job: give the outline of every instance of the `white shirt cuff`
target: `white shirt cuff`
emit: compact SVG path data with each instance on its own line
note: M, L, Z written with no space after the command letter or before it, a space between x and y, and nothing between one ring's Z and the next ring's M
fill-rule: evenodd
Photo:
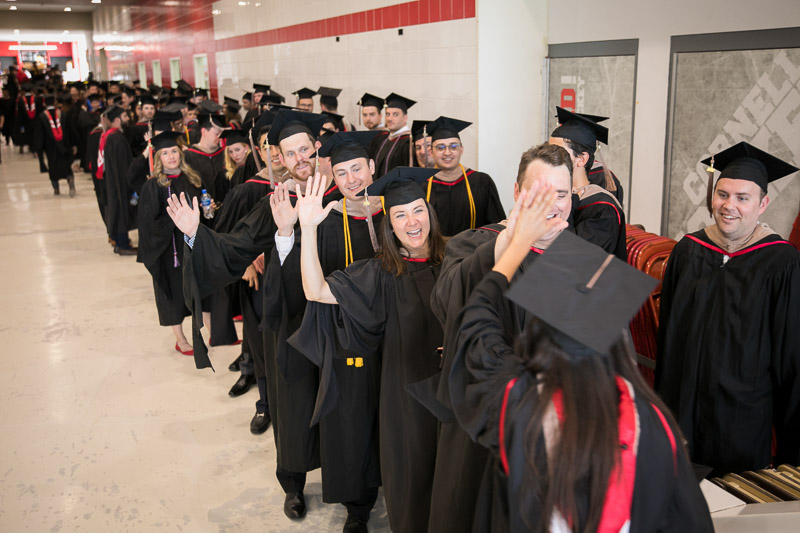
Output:
M284 261L291 251L294 245L295 239L294 230L291 235L287 237L280 236L276 230L275 238L276 248L279 256L280 264L283 265Z

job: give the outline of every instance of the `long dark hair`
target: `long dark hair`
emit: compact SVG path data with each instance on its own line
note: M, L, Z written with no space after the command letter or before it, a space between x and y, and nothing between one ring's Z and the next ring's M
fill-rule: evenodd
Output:
M635 396L655 406L663 413L679 441L683 442L678 427L667 408L645 382L634 365L633 352L627 334L614 344L607 355L570 354L552 339L557 333L545 323L533 318L518 339L516 353L520 354L529 372L538 377L539 386L526 391L524 401L531 401L537 406L524 432L527 467L523 475L523 501L537 503L540 512L529 525L532 530L543 533L549 531L553 509L557 509L575 532L596 532L601 518L610 475L620 456L618 441L618 391L615 376L620 376L632 384ZM554 391L562 392L564 414L557 441L544 469L537 466L537 444L543 435L544 423Z
M401 252L402 245L394 233L391 224L389 210L387 210L386 216L383 217L379 234L379 242L381 250L379 257L385 270L397 276L406 273L407 265ZM441 264L444 258L446 243L446 238L442 235L436 215L431 205L426 201L425 203L430 221L430 232L428 238L428 258L434 264Z

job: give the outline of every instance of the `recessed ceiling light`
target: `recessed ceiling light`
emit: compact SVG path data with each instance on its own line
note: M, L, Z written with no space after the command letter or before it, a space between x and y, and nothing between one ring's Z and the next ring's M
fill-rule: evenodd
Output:
M17 6L13 5L8 8L11 10L17 10Z
M71 12L71 7L65 7L64 10L66 12Z
M101 2L101 0L91 0L91 3L96 4L100 4Z

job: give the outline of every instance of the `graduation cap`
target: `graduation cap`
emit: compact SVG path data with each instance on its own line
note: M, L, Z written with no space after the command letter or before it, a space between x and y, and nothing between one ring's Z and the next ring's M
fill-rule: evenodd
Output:
M307 88L303 88L291 93L296 95L298 99L305 99L312 98L318 93L311 89Z
M508 290L504 295L558 331L553 339L569 353L575 355L585 354L589 355L606 354L659 281L632 267L596 246L570 232L562 232L550 246Z
M253 94L261 93L265 93L269 91L270 89L270 85L260 84L257 83L253 85Z
M609 119L606 117L584 114L574 113L560 107L556 107L557 111L557 118L560 125L552 132L551 137L565 138L589 147L596 147L598 141L604 144L608 144L608 128L597 123Z
M116 105L120 105L122 101L122 99L121 95L117 95L112 98L112 103Z
M240 108L240 105L238 101L232 98L226 96L225 98L224 96L224 105L228 107L227 108L233 112L238 112Z
M316 140L320 130L327 119L326 115L311 113L301 111L281 110L275 115L268 137L269 145L278 146L280 141L298 133L308 133Z
M338 108L338 97L342 90L340 89L324 87L320 87L317 92L320 96L320 102L321 104L334 109Z
M161 108L161 111L172 113L178 112L179 113L185 108L187 107L185 103L179 102L174 102L167 105Z
M242 143L249 144L249 139L246 131L241 129L227 129L222 132L221 137L227 141L227 146L237 143Z
M380 97L373 95L369 93L365 93L356 104L360 107L375 107L380 110L384 104L384 99Z
M124 113L124 109L116 105L112 105L104 114L104 115L111 123Z
M253 96L251 92L245 92L241 99L243 100L252 101L252 96Z
M194 90L194 96L201 96L206 97L208 96L208 92L206 89L202 88L198 88Z
M130 82L134 85L138 85L140 84L140 80L138 79L137 79Z
M285 101L285 97L273 90L269 89L265 93L260 102L261 105L264 105L265 103L274 104L281 104Z
M319 157L331 157L331 165L334 166L340 163L360 158L370 159L367 149L370 143L380 131L350 131L336 133L326 140L319 150Z
M197 104L198 108L209 113L209 114L213 114L217 113L222 110L222 106L212 100L207 99Z
M272 111L265 111L257 118L251 130L254 136L254 141L258 139L255 137L260 136L262 129L273 124L277 113Z
M155 106L156 104L156 99L149 95L142 95L144 96L140 96L138 100L140 105L151 105Z
M189 111L191 111L197 109L198 105L189 100L190 101L187 101L185 105Z
M153 148L155 152L162 149L178 146L178 139L184 135L180 132L176 132L167 130L153 137L151 141Z
M122 86L121 92L129 96L130 97L135 97L136 93L134 89L130 87L126 86Z
M713 190L713 170L720 170L719 179L725 178L751 181L755 183L766 193L768 189L768 184L798 170L798 168L768 153L757 148L743 141L731 147L700 162L709 166L709 190Z
M100 87L101 84L99 82L92 80L90 81L88 81L86 85L88 87Z
M429 123L430 125L431 121L425 120L414 120L412 123L411 129L413 141L415 142L425 137L430 136Z
M87 99L90 101L98 101L98 100L102 101L103 99L103 97L99 94L96 93L88 96L87 95Z
M213 127L218 127L223 129L227 127L224 117L220 115L204 115L202 120L200 122L201 128L205 129L209 129Z
M169 99L167 103L170 104L177 103L185 105L187 101L187 98L178 96L171 96L173 97L169 97Z
M441 116L427 125L427 132L432 138L432 142L443 139L454 138L460 138L459 133L460 132L472 124L471 122Z
M176 112L168 112L163 109L157 111L154 116L152 122L153 130L164 131L168 131L172 130L172 123L182 118L180 111Z
M46 106L51 107L55 105L55 101L56 99L55 95L49 94L44 97L44 102Z
M405 114L416 102L416 101L410 99L402 96L395 93L391 93L385 100L385 108L394 108L402 110Z
M426 192L421 185L440 171L435 169L412 167L396 167L365 189L366 194L370 196L383 196L386 211L395 206L408 204L418 199L425 199ZM357 195L365 194L362 192Z
M193 88L189 83L182 79L176 82L176 88L180 91L185 94L190 94L193 92Z
M322 111L322 114L326 115L328 118L325 123L333 123L336 128L340 131L344 129L344 116L339 114L327 111Z
M154 84L149 84L148 86L148 90L152 93L159 93L162 91L162 87Z
M119 86L120 82L116 80L112 80L108 82L109 87L110 86Z

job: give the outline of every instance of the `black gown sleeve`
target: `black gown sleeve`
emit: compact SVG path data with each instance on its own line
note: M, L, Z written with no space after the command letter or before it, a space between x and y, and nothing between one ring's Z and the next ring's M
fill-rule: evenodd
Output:
M154 178L145 183L141 191L138 207L139 246L137 256L137 261L143 263L156 282L166 294L170 294L169 287L164 285L168 281L168 276L163 270L163 263L158 259L171 244L174 230L174 225L162 205L160 197L159 185Z
M685 253L687 241L685 238L676 244L668 259L665 269L661 287L661 293L659 307L659 319L657 335L657 347L656 366L654 374L654 387L671 409L676 408L667 391L663 390L661 383L665 369L664 353L665 335L668 328L668 323L672 310L675 290L679 281L682 267L681 262L681 256Z
M616 253L617 243L619 238L620 226L617 216L617 212L613 207L606 205L590 205L576 213L575 229L578 236L589 242L598 246L610 254Z
M800 321L800 254L792 251L794 258L773 283L774 303L770 322L773 329L771 336L774 341L771 370L774 384L773 402L774 408L773 420L777 446L775 460L776 465L787 464L795 465L800 464L800 398L800 336L797 331Z
M484 182L485 208L485 220L475 222L478 227L489 224L498 223L505 219L506 215L495 184L491 177L487 174L481 172Z
M448 378L453 410L460 424L473 440L486 447L493 449L497 447L500 410L505 387L509 380L520 375L520 366L511 347L511 326L513 319L510 302L502 295L509 287L508 280L502 274L492 271L487 274L475 289L461 312L455 350L456 354Z

